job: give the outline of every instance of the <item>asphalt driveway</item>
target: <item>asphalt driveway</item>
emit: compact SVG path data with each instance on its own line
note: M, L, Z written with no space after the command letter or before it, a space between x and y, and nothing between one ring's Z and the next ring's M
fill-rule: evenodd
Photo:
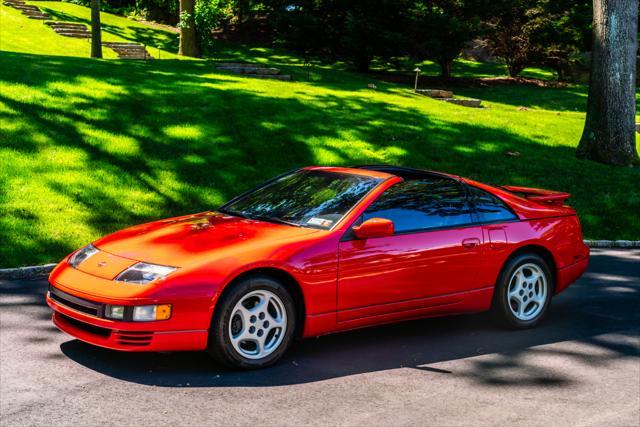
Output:
M201 353L149 354L124 354L92 347L57 331L50 321L50 311L44 302L46 282L0 282L0 425L213 425L565 425L640 425L640 250L593 250L590 271L575 285L555 299L545 323L534 330L514 332L497 328L486 314L422 320L345 333L299 342L279 365L262 371L234 372L222 370Z

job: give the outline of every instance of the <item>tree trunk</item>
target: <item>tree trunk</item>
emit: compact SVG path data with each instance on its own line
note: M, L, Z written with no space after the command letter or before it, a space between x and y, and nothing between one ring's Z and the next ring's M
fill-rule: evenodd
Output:
M452 72L453 60L447 59L441 59L438 61L440 66L441 72L441 78L446 79L450 79L452 74Z
M638 0L593 0L593 45L587 111L584 129L577 151L577 157L615 165L631 165L639 160L635 142L635 92L636 70L638 10Z
M179 50L178 54L183 56L196 57L200 56L194 16L195 0L180 0L180 23L179 21L180 31Z
M354 63L356 70L357 71L363 73L367 73L369 70L371 59L368 55L367 55L363 53L361 54L357 54L355 58L354 59Z
M100 15L100 0L91 0L91 57L96 58L102 58L101 30Z
M516 61L512 62L508 62L507 65L508 72L510 77L514 78L516 77L524 70L525 66L524 64Z

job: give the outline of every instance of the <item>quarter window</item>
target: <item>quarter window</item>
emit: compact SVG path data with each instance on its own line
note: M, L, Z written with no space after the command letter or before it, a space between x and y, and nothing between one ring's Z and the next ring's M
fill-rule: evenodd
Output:
M393 220L396 233L400 233L425 230L460 226L472 223L471 209L468 202L465 189L458 183L452 180L439 178L425 178L414 180L409 180L398 183L387 190L377 199L372 203L363 215L363 220L376 217Z
M469 189L479 218L479 222L484 223L491 223L507 221L517 219L516 215L512 212L508 206L497 197L487 192L476 187L470 186Z

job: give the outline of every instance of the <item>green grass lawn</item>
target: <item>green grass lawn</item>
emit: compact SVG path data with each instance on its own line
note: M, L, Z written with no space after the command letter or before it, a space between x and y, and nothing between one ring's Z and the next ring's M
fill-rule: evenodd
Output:
M299 59L277 50L219 45L216 58L230 59L240 57L281 64L299 80L288 82L254 79L218 72L210 61L173 59L175 34L147 27L156 40L166 40L167 55L156 61L92 60L88 58L88 42L60 37L39 22L30 20L0 5L0 203L0 268L50 262L103 234L143 221L214 208L234 195L274 175L294 167L313 164L389 163L442 170L497 184L512 184L563 190L573 194L570 203L578 209L588 238L640 239L640 168L616 168L574 159L574 151L583 126L586 90L582 85L563 89L511 86L457 90L462 95L483 98L488 108L472 110L413 94L408 88L376 82L377 90L368 89L369 77L315 66L309 82ZM104 13L103 21L114 27L110 36L133 40L148 30L134 30L143 24ZM32 2L81 20L88 16L88 9L66 3ZM506 151L519 151L520 157L504 156Z

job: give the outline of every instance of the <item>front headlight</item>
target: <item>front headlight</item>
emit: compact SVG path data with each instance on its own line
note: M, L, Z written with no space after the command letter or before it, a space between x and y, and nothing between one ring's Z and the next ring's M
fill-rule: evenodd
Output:
M109 319L130 322L140 322L166 320L170 318L172 313L172 308L171 304L162 304L160 305L128 306L116 305L105 305L104 316Z
M140 262L126 269L115 278L116 281L139 284L147 284L157 279L162 278L173 272L177 268Z
M68 260L68 264L75 268L77 268L79 264L98 252L98 248L97 250L91 243L75 252Z
M169 319L171 315L171 305L167 304L161 305L155 305L139 306L135 306L133 310L133 321L144 321L165 320Z

